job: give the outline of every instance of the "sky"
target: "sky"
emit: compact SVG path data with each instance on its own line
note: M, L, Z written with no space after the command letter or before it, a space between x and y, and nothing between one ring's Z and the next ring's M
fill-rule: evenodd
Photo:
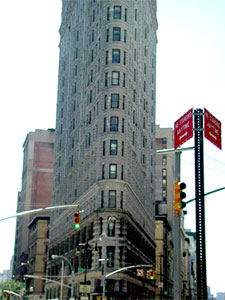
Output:
M59 49L59 30L61 19L61 0L12 0L10 1L0 1L0 26L1 46L0 50L1 114L0 122L1 134L0 162L1 202L0 218L7 217L16 213L17 194L21 189L22 164L23 160L23 146L27 133L36 129L46 129L55 127ZM191 108L205 108L222 122L222 143L224 139L223 125L225 118L223 101L225 97L225 0L157 0L158 33L157 58L156 120L160 127L174 127L174 122ZM223 256L225 251L225 244L223 232L224 224L225 190L205 197L206 241L207 265L207 279L212 293L225 292L223 271L225 267ZM225 186L225 161L224 150L220 150L204 138L205 193ZM9 268L14 246L15 228L15 219L0 222L0 272ZM181 180L187 184L187 200L195 198L194 159L194 151L184 151L181 156ZM194 201L186 206L185 227L195 231L195 205ZM195 146L193 138L182 146L184 147Z

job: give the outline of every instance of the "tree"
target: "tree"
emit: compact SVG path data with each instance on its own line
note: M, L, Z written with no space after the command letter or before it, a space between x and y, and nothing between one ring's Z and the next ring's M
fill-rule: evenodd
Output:
M4 282L2 282L0 284L0 289L5 290L7 290L20 294L20 291L25 289L24 283L18 281L12 280Z

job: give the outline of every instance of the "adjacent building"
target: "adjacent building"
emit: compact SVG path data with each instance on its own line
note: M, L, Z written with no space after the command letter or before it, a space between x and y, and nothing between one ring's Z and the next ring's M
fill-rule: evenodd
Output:
M54 148L55 132L53 128L48 130L35 130L35 132L29 132L23 145L24 153L22 179L22 190L18 193L17 212L19 212L50 206L51 202L52 185L53 175L53 164ZM29 257L28 258L29 246L28 238L29 236L29 232L28 225L33 217L33 215L26 215L17 218L16 229L14 254L13 273L15 279L23 280L23 275L27 274Z
M157 287L156 292L156 299L173 299L174 267L174 260L173 227L173 192L174 170L174 153L167 151L173 148L173 128L160 128L159 124L156 127L156 150L157 150L155 171L157 179L155 183L155 218L156 228L155 232L156 254L156 268L157 278L156 283Z
M28 255L29 259L28 272L29 275L33 275L38 277L42 277L46 276L47 258L49 238L49 230L50 216L35 216L28 225L29 231L29 250ZM30 293L32 293L31 296L32 299L36 299L43 298L44 292L45 281L38 278L27 279L27 288Z
M0 283L3 282L9 281L11 279L10 274L10 270L3 270L2 274L1 272L0 275Z
M76 274L74 293L78 295L81 282L89 283L92 298L102 295L103 278L101 269L107 257L107 272L125 266L139 263L150 265L155 269L155 152L156 148L155 135L155 96L157 25L155 0L130 1L120 0L77 0L73 1L62 1L62 21L60 29L60 48L56 132L52 205L67 204L78 204L77 210L81 211L81 228L78 232L73 228L74 210L52 211L51 220L48 272L49 276L60 276L61 259L51 259L52 254L65 256L70 263ZM143 277L138 277L135 269L125 273L117 273L106 280L106 295L115 299L129 298L134 299L154 298L156 285ZM47 298L56 297L60 291L50 282L46 288ZM63 293L70 297L70 290L64 289ZM71 268L66 264L66 272L71 274ZM69 276L67 282L72 285L72 280Z

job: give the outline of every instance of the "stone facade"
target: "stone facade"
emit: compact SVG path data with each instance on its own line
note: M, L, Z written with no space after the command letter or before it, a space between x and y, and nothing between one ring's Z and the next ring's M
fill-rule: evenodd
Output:
M75 270L84 265L84 259L75 251L79 244L89 242L99 248L99 255L112 257L108 270L129 264L141 262L155 265L155 245L154 241L155 229L154 217L155 213L154 198L155 176L155 94L157 26L155 1L113 0L108 1L78 0L76 1L63 1L62 14L62 23L60 29L60 50L55 152L53 191L52 205L76 203L81 211L81 231L73 233L73 211L54 211L51 216L50 253L60 253L70 258ZM116 275L107 281L111 296L115 297L114 293L122 291L121 297L128 294L132 298L141 293L150 297L156 288L147 282L146 288L142 288L144 279L137 278L134 272L120 280L121 275ZM94 259L94 254L90 254L90 262L87 275L91 282L92 292L96 292L96 286L101 285L102 277L99 271L100 266L98 261ZM59 267L49 260L49 274L59 273ZM108 233L107 244L104 248L99 238L102 233ZM109 216L117 218L113 224L108 220ZM98 272L91 278L93 271ZM110 225L110 234L107 232Z
M29 232L29 259L28 274L36 276L43 277L46 275L47 257L48 250L49 236L49 230L50 216L37 216L28 224ZM43 299L45 282L39 279L27 279L27 289L32 293L31 297L32 299L39 298Z

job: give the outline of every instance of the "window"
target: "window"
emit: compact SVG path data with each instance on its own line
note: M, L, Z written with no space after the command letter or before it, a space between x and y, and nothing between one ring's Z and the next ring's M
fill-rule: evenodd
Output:
M110 120L110 131L118 131L118 117L111 117Z
M115 190L111 190L109 191L108 206L110 208L116 208L116 192ZM109 222L109 224L112 223L113 225L113 221Z
M106 55L105 64L108 64L109 52L110 51L106 51Z
M105 147L106 149L105 145L106 147L106 142L104 140L103 143L103 156L105 156Z
M124 166L122 164L121 169L121 180L125 179L124 178Z
M100 231L100 234L102 234L103 230L103 219L101 218L99 218L99 223L100 227L99 225L100 229L99 227ZM100 251L100 253L101 253L101 252Z
M163 155L162 158L162 165L167 165L167 155Z
M109 86L108 85L108 72L106 72L105 75L105 87Z
M124 156L124 142L122 142L121 156Z
M112 179L116 179L117 177L117 165L115 164L110 164L109 167L109 178Z
M126 85L126 75L127 74L123 73L123 87L127 86Z
M113 18L116 19L121 19L121 6L114 6L113 14Z
M137 21L137 9L135 9L135 21Z
M134 88L133 93L133 102L137 101L136 100L136 90Z
M124 65L126 65L126 51L124 51L123 62Z
M124 21L127 21L127 8L125 8L124 13Z
M101 191L101 208L104 208L104 191Z
M92 42L94 42L94 30L92 30Z
M106 126L106 118L104 118L104 121L103 130L105 133L107 129Z
M125 125L124 127L125 123L125 119L123 117L122 122L122 133L124 133L124 131Z
M110 7L108 7L107 10L107 21L109 21L110 17Z
M126 43L127 39L127 30L124 30L124 43Z
M124 111L125 107L125 96L123 96L122 104L122 108Z
M110 140L110 155L117 155L118 149L118 141L116 140Z
M120 204L120 208L123 209L123 191L121 191Z
M145 136L143 136L143 147L145 147Z
M107 107L107 95L105 95L104 100L104 108L106 111Z
M112 85L119 85L120 83L120 72L118 71L112 71Z
M92 20L94 23L95 19L95 10L93 10L93 15Z
M113 27L113 41L120 41L121 37L121 28L119 27Z
M167 169L162 169L162 176L165 177L167 176Z
M119 108L119 94L111 94L111 108Z
M108 221L108 235L110 237L115 236L115 231L116 223L116 219L114 219L110 221ZM110 217L107 219L110 220L108 219L112 217Z
M109 29L107 29L106 32L106 42L109 42Z
M102 179L106 178L105 177L105 165L102 165Z
M90 90L90 93L89 102L92 103L92 90Z
M118 49L113 49L112 52L112 63L120 63L120 50Z
M107 259L108 257L107 263L107 267L112 267L113 269L114 265L115 249L115 247L113 246L107 246Z

